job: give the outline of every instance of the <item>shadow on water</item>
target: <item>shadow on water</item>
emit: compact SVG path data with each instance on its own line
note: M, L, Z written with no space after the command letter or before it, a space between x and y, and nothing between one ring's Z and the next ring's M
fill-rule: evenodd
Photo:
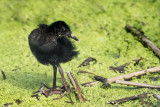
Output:
M0 73L0 82L2 79L4 83L5 82L13 85L14 86L24 89L36 89L40 88L41 84L42 83L46 83L47 86L52 87L53 79L53 73L52 68L50 71L46 71L44 68L44 70L40 72L32 71L26 72L22 70L16 71L11 71L5 72L6 78L7 79L3 80L3 77ZM63 86L63 84L62 80L58 71L57 72L57 77L56 82L58 86ZM64 71L64 75L66 75L65 73Z

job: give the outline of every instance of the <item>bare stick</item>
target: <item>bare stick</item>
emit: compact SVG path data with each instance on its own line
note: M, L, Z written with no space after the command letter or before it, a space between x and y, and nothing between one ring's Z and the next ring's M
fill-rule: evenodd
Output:
M3 70L1 70L2 76L3 74L3 78L5 81L6 77L6 76Z
M125 27L126 31L131 33L135 36L137 36L141 39L139 40L145 43L156 53L159 58L160 58L160 49L156 46L149 40L148 40L144 34L144 32L139 29L135 28L136 27L131 27L131 26L127 24Z
M94 81L96 82L92 82L81 84L81 85L85 87L91 86L99 83L99 81Z
M160 66L158 67L156 67L145 70L135 72L128 74L116 77L108 79L109 82L116 82L117 80L124 79L132 79L130 78L134 77L146 74L147 72L152 73L159 72L160 70Z
M116 77L114 77L107 80L110 82L116 82L117 80L126 79L132 79L130 78L134 77L146 74L147 72L151 73L155 73L160 71L160 66L158 67L156 67L145 70L139 71L124 75ZM82 86L86 87L91 86L99 83L97 82L99 81L95 81L93 82L92 82L81 84ZM86 71L85 73L87 73ZM82 72L81 71L81 73L82 73Z
M133 96L120 99L107 102L109 103L107 104L113 104L127 102L128 101L137 99L143 96L145 96L150 93L142 93L144 94L135 95Z
M116 83L125 85L134 86L140 87L149 88L160 89L160 86L156 85L152 85L148 84L139 83L127 81L117 80Z
M99 81L103 83L103 87L106 88L112 87L111 86L109 83L108 79L101 76L96 75L90 72L84 71L79 71L76 73L86 73L94 75L95 80ZM88 84L90 83L85 83L85 85L90 85L90 86L95 83ZM83 85L84 85L84 84L83 83Z
M85 102L86 100L81 93L81 89L78 84L73 74L69 71L67 71L68 78L69 78L71 82L75 89L77 95L81 102Z

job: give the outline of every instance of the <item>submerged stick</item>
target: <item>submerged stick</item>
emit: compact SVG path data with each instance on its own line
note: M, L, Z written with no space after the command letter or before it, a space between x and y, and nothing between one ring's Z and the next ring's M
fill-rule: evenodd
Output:
M147 95L148 94L150 93L144 93L142 94L136 95L129 97L124 98L116 100L110 101L107 103L110 104L122 103L132 100L140 99L139 98Z
M138 29L127 24L125 27L126 31L131 33L135 36L138 36L140 39L140 41L145 43L156 53L159 58L160 58L160 49L156 46L148 39L146 37L144 34L144 32L139 29Z
M110 82L116 82L118 80L123 79L127 80L133 78L131 77L135 77L146 74L147 72L152 73L159 72L160 70L160 66L158 67L156 67L145 70L135 72L128 74L116 77L114 77L107 80Z
M3 70L1 70L2 76L3 74L3 78L5 81L6 77L6 76Z
M67 71L68 78L69 78L71 82L75 89L77 95L81 102L85 102L86 100L81 93L82 91L75 78L73 74L69 71Z
M135 86L140 87L147 88L160 89L160 86L156 85L152 85L148 84L139 83L127 81L117 80L116 83L124 85Z

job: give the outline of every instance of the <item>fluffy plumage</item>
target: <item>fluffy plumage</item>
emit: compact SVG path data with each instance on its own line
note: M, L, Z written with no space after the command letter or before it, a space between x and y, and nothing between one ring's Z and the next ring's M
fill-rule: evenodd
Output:
M73 50L75 50L75 49L74 45L71 42L67 37L70 37L71 33L72 33L69 27L65 22L61 21L57 21L48 26L49 25L41 24L40 23L39 28L33 30L29 36L29 45L32 52L36 58L39 62L45 65L52 64L56 64L58 63L70 61L74 56L77 56L78 52Z

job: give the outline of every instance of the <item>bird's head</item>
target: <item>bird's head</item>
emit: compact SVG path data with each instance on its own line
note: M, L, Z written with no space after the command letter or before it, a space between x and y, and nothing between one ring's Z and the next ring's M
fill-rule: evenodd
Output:
M56 34L58 38L64 37L65 36L73 39L77 41L79 41L76 36L73 35L71 31L69 26L63 21L57 21L53 23L50 25L50 27L53 31L54 29L54 31Z

